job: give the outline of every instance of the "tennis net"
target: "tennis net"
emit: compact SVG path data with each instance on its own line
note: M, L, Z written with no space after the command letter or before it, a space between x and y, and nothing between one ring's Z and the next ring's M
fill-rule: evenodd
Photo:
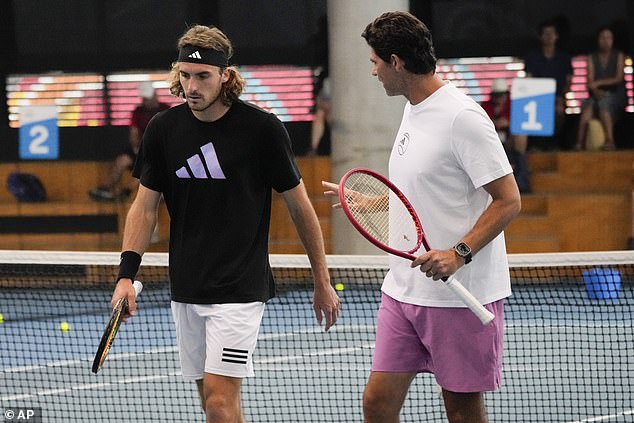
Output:
M92 360L110 312L109 303L120 257L114 253L0 251L0 404L2 410L35 410L45 422L118 421L204 421L194 384L181 378L170 309L166 254L146 254L138 277L146 285L138 301L138 315L122 326L102 370L96 375L91 372ZM634 421L634 333L632 325L634 306L634 253L630 252L509 255L514 295L506 300L505 321L506 326L503 383L500 391L485 394L491 422L561 422ZM242 400L248 422L362 422L361 397L369 372L374 343L375 318L380 298L380 284L388 266L386 256L328 256L333 283L338 283L344 311L336 325L326 334L315 322L311 304L312 282L306 256L272 255L271 259L279 293L267 306L254 359L256 377L243 380ZM416 377L403 408L401 421L446 421L441 398L432 375ZM69 330L60 330L60 322L69 322Z

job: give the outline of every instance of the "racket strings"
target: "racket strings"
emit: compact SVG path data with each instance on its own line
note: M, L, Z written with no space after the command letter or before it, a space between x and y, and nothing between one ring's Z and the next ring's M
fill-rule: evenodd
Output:
M351 175L344 183L344 197L349 210L358 224L367 232L379 242L392 248L403 251L412 252L418 248L418 233L416 225L408 209L398 196L393 192L381 181L368 174L358 173Z
M397 195L390 191L390 246L396 249L412 253L416 251L420 245L419 238L419 231L411 215L409 210Z

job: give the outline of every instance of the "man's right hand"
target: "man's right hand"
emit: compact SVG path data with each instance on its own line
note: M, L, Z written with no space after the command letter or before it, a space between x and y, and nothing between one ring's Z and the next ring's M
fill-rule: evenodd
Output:
M124 322L127 322L127 318L136 314L136 292L133 285L133 281L128 278L122 278L117 282L111 301L113 309L121 298L126 298L128 305L127 309L123 315Z

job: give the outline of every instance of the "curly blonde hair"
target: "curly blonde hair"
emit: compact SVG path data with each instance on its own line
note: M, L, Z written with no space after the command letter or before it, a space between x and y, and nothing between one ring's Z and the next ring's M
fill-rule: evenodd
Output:
M225 34L217 28L212 26L194 25L185 32L179 40L177 45L179 49L188 45L202 48L211 49L222 52L228 60L233 56L233 48L231 42ZM245 80L234 66L225 67L220 69L221 74L225 68L229 72L229 79L222 86L220 97L221 102L228 106L239 99L246 84ZM185 97L184 90L180 82L180 71L178 62L172 63L169 78L169 88L172 95L183 98Z

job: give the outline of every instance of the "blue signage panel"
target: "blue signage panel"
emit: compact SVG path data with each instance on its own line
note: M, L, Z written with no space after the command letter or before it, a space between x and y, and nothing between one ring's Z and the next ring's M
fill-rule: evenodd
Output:
M57 120L57 106L37 106L35 107L24 107L21 114L21 125L19 131L19 155L20 159L33 160L50 160L59 158L59 136Z
M510 130L512 134L522 134L532 136L551 136L554 132L556 83L554 79L550 78L518 78L513 80L511 92L511 115Z

